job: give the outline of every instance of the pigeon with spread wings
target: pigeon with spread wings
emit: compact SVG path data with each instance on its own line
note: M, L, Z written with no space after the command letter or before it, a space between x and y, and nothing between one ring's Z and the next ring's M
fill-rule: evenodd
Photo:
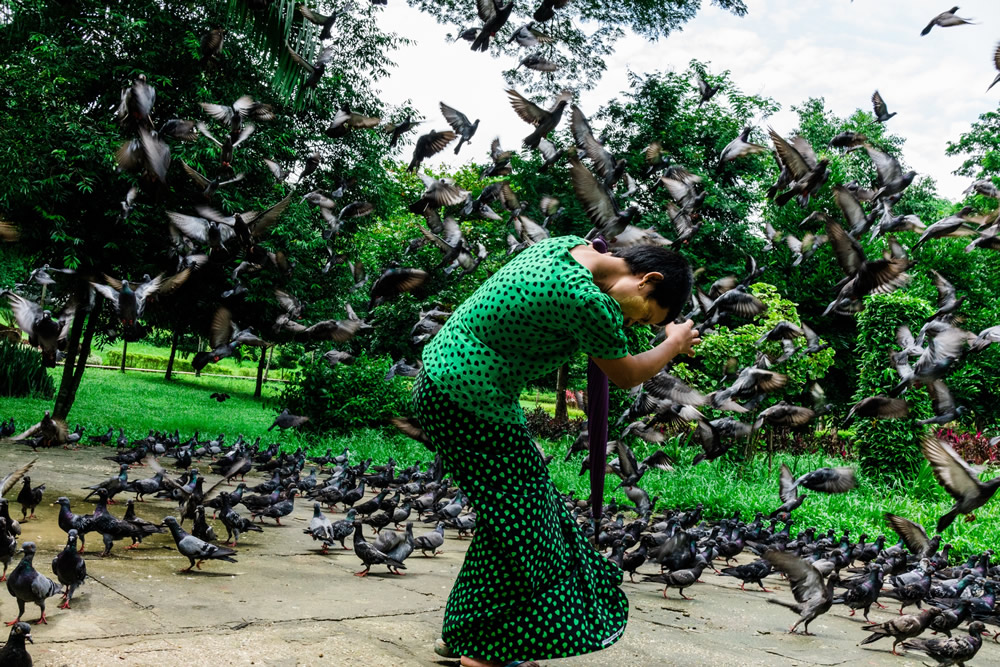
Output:
M1000 475L986 482L981 482L976 471L958 455L952 447L938 438L929 435L924 437L921 446L924 455L930 464L935 477L955 501L954 506L937 522L937 532L940 533L947 529L959 514L967 514L967 522L975 519L974 511L983 506L995 495L1000 485Z

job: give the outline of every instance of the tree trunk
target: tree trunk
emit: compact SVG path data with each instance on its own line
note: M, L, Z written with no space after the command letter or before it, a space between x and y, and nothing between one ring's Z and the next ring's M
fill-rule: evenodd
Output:
M199 334L196 350L196 354L197 353L202 351L202 338ZM195 377L199 377L202 369L200 368L195 370Z
M120 368L120 372L124 373L125 371L127 351L127 345L128 341L123 339L123 347Z
M264 376L264 381L266 382L268 378L269 370L271 363L273 359L273 353L275 345L271 345L269 349L267 363L265 367Z
M568 363L564 363L557 371L556 384L556 398L554 419L558 421L568 422L568 412L566 396L566 391L568 383L569 369Z
M75 400L75 394L80 384L85 369L91 346L93 337L95 333L99 319L99 313L103 302L103 298L99 294L96 298L95 304L88 318L86 329L84 333L82 345L80 349L74 377L73 400Z
M52 418L65 420L75 397L76 387L74 383L75 365L86 318L83 313L78 311L73 320L68 337L62 377L53 410Z
M255 389L254 398L261 398L263 385L265 368L267 364L267 350L262 348L260 355L257 372L257 377Z
M173 333L171 349L165 374L165 380L170 381L174 363L175 357L180 335L179 330L175 329Z

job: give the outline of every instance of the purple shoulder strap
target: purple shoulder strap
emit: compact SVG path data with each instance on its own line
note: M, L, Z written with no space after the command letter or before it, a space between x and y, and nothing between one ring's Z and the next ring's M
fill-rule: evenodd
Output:
M606 452L608 429L609 395L608 376L589 358L587 376L588 402L588 422L590 462L591 503L595 531L602 517L604 485L606 470ZM603 237L599 236L592 241L593 248L601 253L607 252L608 247Z

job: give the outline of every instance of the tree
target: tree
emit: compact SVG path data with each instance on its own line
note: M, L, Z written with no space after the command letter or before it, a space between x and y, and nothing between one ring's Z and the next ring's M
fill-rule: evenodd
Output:
M262 210L297 189L325 187L343 177L357 179L347 196L365 199L392 189L380 165L387 150L387 137L369 130L334 138L323 132L341 105L376 114L386 111L373 94L372 77L386 72L399 38L380 32L373 9L347 15L329 43L335 56L317 88L302 93L302 71L273 65L286 40L312 59L318 50L315 27L290 19L290 2L276 3L265 13L248 12L243 2L176 3L167 6L153 0L128 0L111 5L95 2L64 4L27 0L16 5L3 26L0 87L3 97L0 156L19 166L0 175L0 212L22 229L20 251L34 262L76 269L79 281L60 296L82 304L72 328L54 416L64 418L71 408L91 340L117 328L112 308L90 307L89 281L100 282L103 274L135 280L143 274L174 273L179 265L167 226L166 210L190 212L203 197L184 175L180 160L209 177L223 174L216 149L204 141L170 143L172 162L164 183L116 171L113 157L121 144L137 136L135 129L114 120L122 91L142 73L158 93L152 115L157 129L167 118L207 119L198 102L229 103L245 94L273 107L275 120L259 122L257 132L235 151L234 170L247 173L243 182L216 192L210 204L222 211ZM306 206L293 206L260 244L261 251L284 256L291 271L269 268L251 279L245 301L232 305L237 322L265 327L275 318L273 289L278 283L295 292L319 314L330 317L342 307L338 285L347 285L347 276L326 277L319 273L327 258L322 219ZM192 275L187 291L158 316L167 328L187 327L193 317L205 331L241 253L214 253L211 261ZM229 26L219 59L201 60L200 39L213 25ZM290 184L277 184L262 162L265 157L294 168ZM320 155L323 167L307 178L299 177L306 155ZM133 210L123 217L121 202L133 184L140 188ZM209 120L208 125L223 136L228 130ZM390 197L378 208L394 206Z
M954 173L976 179L987 178L1000 172L1000 111L991 111L980 115L978 120L973 123L969 131L962 134L957 142L949 141L945 153L950 156L965 155L969 156Z
M589 89L595 87L606 68L605 58L612 54L616 43L630 31L643 38L654 41L668 36L694 17L702 6L701 0L622 0L610 3L597 0L574 0L556 11L550 20L539 22L533 16L541 0L533 3L516 3L508 21L490 41L490 50L495 55L515 56L519 61L528 54L538 54L560 66L557 72L536 73L524 67L517 67L503 71L504 77L510 83L531 92ZM469 28L482 29L483 23L477 14L476 3L465 0L406 0L409 4L435 17L439 23L453 25L458 28L454 37ZM553 41L522 49L515 43L509 43L515 31L534 19L536 29L551 37ZM713 0L715 4L741 17L748 11L742 0Z

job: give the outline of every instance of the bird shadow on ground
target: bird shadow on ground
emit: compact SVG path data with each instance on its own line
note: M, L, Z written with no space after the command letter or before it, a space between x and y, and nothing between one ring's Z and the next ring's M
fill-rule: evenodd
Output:
M228 572L213 572L201 570L192 570L190 571L180 571L173 573L177 575L193 576L206 577L237 577L241 574Z

